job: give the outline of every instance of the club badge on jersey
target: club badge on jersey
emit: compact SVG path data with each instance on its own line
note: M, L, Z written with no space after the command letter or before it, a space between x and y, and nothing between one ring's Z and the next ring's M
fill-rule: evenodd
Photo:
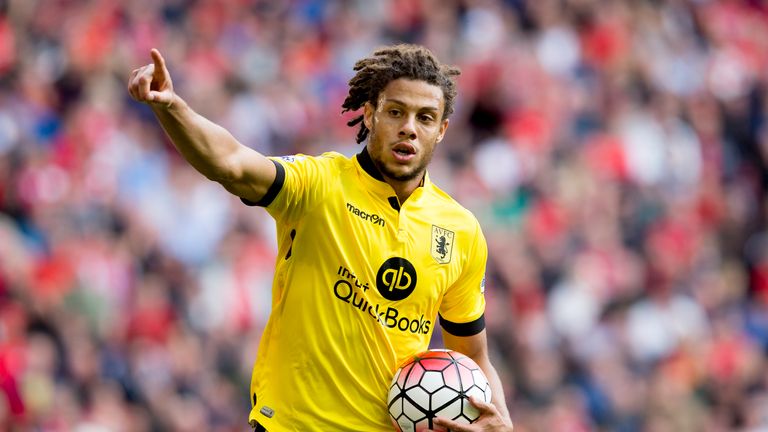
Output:
M440 264L446 264L450 262L454 243L455 232L433 225L432 224L431 253L432 257Z

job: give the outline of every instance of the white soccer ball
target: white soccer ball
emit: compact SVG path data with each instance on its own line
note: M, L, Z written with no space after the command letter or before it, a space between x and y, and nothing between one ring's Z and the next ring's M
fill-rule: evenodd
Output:
M477 364L470 358L456 351L435 349L423 352L414 356L397 370L391 383L388 395L388 410L396 431L401 432L415 432L432 429L438 431L446 430L433 424L434 418L439 416L468 424L476 420L479 415L478 410L469 403L468 397L473 396L488 403L491 401L491 391L486 377Z

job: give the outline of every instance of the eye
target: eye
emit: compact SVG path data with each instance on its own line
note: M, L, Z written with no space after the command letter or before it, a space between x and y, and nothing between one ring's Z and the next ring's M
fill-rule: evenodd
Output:
M426 123L433 122L434 120L434 116L430 114L423 114L419 116L419 120Z
M390 109L388 112L390 116L396 117L400 116L401 112L400 110L396 109Z

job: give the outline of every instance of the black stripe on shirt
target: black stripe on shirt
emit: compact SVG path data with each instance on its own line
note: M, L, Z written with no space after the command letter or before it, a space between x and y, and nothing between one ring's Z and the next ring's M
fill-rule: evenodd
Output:
M365 146L357 156L358 161L360 165L366 173L375 179L383 182L385 181L383 176L379 170L375 165L368 151L367 146Z
M283 187L285 179L285 168L279 163L270 159L276 168L276 175L274 181L265 194L258 202L254 202L241 197L241 201L245 204L251 206L257 206L266 207L271 203Z
M473 321L465 323L455 323L443 318L440 314L439 321L442 328L451 335L464 337L476 335L485 329L485 320L483 315Z

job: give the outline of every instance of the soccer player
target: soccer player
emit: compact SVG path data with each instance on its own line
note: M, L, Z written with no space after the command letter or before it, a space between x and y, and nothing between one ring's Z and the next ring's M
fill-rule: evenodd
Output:
M486 243L476 218L430 181L426 168L448 128L456 94L455 79L460 70L440 63L424 46L398 45L377 50L373 55L357 62L343 111L363 111L348 124L358 127L357 142L366 144L352 159L332 151L318 156L267 157L238 142L229 132L196 113L174 90L170 74L159 51L151 50L152 62L131 72L127 89L134 99L148 104L179 152L193 167L249 205L263 207L277 222L278 254L273 285L272 311L258 350L252 377L252 409L248 419L257 431L392 431L386 405L388 386L399 363L426 349L439 315L445 347L468 355L483 369L491 384L493 404L474 402L482 416L473 425L461 425L442 418L435 423L456 431L513 430L499 377L488 358L484 319L484 275L487 256Z

